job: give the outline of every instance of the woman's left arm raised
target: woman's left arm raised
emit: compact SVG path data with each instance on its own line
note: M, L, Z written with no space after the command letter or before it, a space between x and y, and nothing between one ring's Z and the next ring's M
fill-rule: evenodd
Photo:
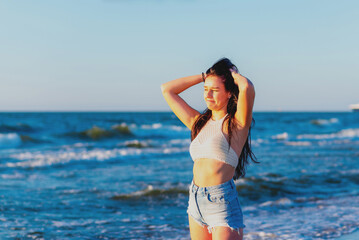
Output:
M238 121L241 126L242 127L249 128L251 124L252 118L252 114L255 96L255 91L253 83L250 80L243 76L235 70L231 70L233 78L235 83L238 87L239 88L239 92L237 104L237 110L235 115L235 119Z

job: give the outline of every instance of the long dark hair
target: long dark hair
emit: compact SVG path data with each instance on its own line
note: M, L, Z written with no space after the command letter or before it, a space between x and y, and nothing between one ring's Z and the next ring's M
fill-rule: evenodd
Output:
M228 127L229 147L230 147L232 135L232 131L237 127L237 123L234 117L237 110L237 104L239 91L238 87L234 82L230 69L234 68L237 71L237 67L227 58L222 58L206 71L206 76L213 75L220 77L225 80L224 85L225 85L225 89L231 93L231 96L228 102L227 109L228 114L225 118L223 122L228 121ZM239 157L238 165L237 165L233 179L235 180L241 177L245 176L246 165L249 163L247 158L250 158L253 162L258 163L254 154L251 149L251 129L254 125L255 122L253 118L252 119L251 126L249 127L248 136L244 145L241 153ZM191 132L191 138L193 141L200 131L211 117L213 112L207 108L197 119L193 125Z

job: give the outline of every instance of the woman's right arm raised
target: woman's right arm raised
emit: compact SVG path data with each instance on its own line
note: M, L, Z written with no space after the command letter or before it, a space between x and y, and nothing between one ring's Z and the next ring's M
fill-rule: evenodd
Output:
M188 88L201 82L202 82L202 75L200 74L198 75L190 76L177 79L168 82L161 85L162 94L170 107L177 117L190 129L192 129L192 126L196 119L200 114L197 110L194 109L185 102L179 95L182 92Z

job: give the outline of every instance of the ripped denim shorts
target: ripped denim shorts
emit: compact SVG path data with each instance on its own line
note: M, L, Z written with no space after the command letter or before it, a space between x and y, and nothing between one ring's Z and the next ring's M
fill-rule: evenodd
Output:
M207 226L209 233L212 233L214 227L219 226L223 226L230 227L231 231L236 230L239 234L239 229L246 227L243 223L243 216L238 196L233 179L219 185L204 187L200 187L191 182L189 193L189 202L187 213L198 223L202 226Z

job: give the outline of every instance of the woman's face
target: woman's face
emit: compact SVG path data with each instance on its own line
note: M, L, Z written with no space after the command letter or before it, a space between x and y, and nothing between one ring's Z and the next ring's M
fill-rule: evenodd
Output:
M204 88L204 98L206 102L208 109L216 111L224 109L228 108L227 107L228 101L230 96L231 96L230 92L227 92L224 85L224 80L218 76L210 75L205 79Z

